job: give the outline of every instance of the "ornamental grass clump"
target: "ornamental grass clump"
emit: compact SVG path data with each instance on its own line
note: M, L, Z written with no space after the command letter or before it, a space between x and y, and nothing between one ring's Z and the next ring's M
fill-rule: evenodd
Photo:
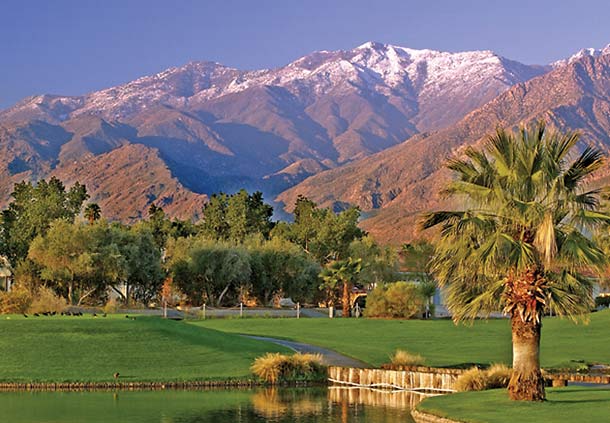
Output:
M486 371L473 367L465 372L457 378L455 384L455 388L458 392L471 391L481 391L486 389L488 382L488 376Z
M486 371L488 379L488 384L486 389L490 389L505 388L508 386L511 376L512 370L507 366L503 364L493 364Z
M509 384L512 371L510 368L502 364L494 364L489 368L485 370L474 367L468 370L458 377L455 384L455 389L460 392L469 391L480 391L490 389L506 388Z
M326 376L326 367L322 363L322 357L318 354L302 354L286 355L278 353L268 353L256 359L250 368L253 374L265 382L273 384L301 380L323 380Z
M399 367L420 366L425 363L425 359L420 355L411 353L405 350L397 349L394 354L390 356L392 367Z

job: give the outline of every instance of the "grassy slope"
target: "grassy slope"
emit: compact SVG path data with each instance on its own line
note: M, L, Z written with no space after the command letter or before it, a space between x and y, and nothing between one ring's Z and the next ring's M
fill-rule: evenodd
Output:
M230 332L277 337L313 344L329 348L376 366L388 361L388 357L395 349L399 348L423 355L431 366L444 366L468 363L487 363L498 362L511 363L511 351L510 325L507 320L478 321L471 326L455 326L452 322L444 320L432 321L416 321L352 319L242 319L218 319L194 322L198 326ZM569 321L556 318L546 318L543 323L541 360L544 367L561 367L578 365L571 360L583 360L590 362L610 363L610 310L592 314L589 325L576 325Z
M437 415L470 423L509 423L516 422L557 423L588 422L605 422L609 420L610 404L610 389L569 387L567 388L547 389L548 402L540 403L513 402L509 400L505 390L496 390L480 392L469 392L426 399L417 409Z
M0 381L22 382L29 381L86 381L91 382L112 381L114 372L120 372L122 381L163 381L244 378L249 376L249 368L254 358L268 351L288 351L282 347L212 330L199 328L179 322L164 320L152 317L139 317L134 321L119 315L106 318L78 317L31 317L27 319L21 316L0 317Z

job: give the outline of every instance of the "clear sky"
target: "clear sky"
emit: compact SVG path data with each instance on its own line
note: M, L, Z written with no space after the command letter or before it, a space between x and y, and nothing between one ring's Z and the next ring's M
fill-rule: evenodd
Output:
M371 40L408 47L455 51L489 49L507 57L527 63L546 63L568 56L583 47L603 47L610 42L610 2L599 0L507 0L503 1L415 0L131 0L0 0L0 108L4 108L29 95L44 93L76 95L122 83L194 60L209 60L244 69L278 67L315 50L349 49Z

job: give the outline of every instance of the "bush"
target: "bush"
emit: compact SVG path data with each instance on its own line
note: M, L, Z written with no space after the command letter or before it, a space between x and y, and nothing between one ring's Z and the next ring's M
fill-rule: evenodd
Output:
M610 295L601 295L595 298L595 303L596 307L610 307Z
M371 317L406 318L420 317L423 312L425 301L417 285L418 284L400 281L398 282L380 285L373 290L368 296L364 316Z
M494 364L488 370L483 370L475 367L468 370L458 377L455 384L455 389L460 392L469 391L480 391L490 389L504 388L508 386L511 374L511 369L502 364Z
M25 313L32 303L32 295L28 289L19 285L14 285L10 292L6 292L0 291L0 314Z
M493 364L490 368L486 370L487 375L488 379L487 389L504 388L508 386L511 376L512 370L507 366L503 364Z
M287 381L302 380L316 380L325 379L326 375L326 368L322 363L322 357L318 354L302 354L298 353L291 356L277 353L268 353L263 356L256 358L251 368L252 373L263 381L274 384Z
M119 308L119 304L116 298L110 298L107 302L103 308L103 312L110 314L118 312Z
M419 366L424 365L425 359L421 355L409 353L408 351L397 349L391 357L391 364L396 367Z
M65 310L67 306L66 300L58 295L50 288L43 286L37 290L28 309L30 313L55 312L59 313Z

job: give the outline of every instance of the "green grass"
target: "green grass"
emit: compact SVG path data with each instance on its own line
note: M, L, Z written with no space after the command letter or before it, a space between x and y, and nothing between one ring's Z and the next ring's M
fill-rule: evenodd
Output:
M288 352L283 347L230 334L154 317L139 317L135 320L126 319L123 314L106 318L78 317L44 317L0 316L0 382L59 382L76 381L97 382L112 381L114 372L119 372L121 382L150 381L184 381L251 377L249 367L255 358L267 352Z
M328 348L375 366L389 362L389 356L397 349L403 349L415 354L422 355L430 366L453 366L474 363L511 363L511 346L510 323L505 319L474 322L473 326L465 325L456 326L448 320L420 321L353 319L254 319L214 319L192 322L193 325L227 332L276 337L312 344ZM610 310L591 314L589 325L574 324L566 319L546 318L543 322L541 360L544 368L578 367L579 362L596 363L610 363Z
M516 422L557 423L588 422L607 422L610 418L610 389L596 388L570 387L566 388L547 389L547 401L542 403L513 402L509 400L505 390L495 390L479 392L468 392L430 398L421 403L418 407L421 411L469 423L511 423Z

